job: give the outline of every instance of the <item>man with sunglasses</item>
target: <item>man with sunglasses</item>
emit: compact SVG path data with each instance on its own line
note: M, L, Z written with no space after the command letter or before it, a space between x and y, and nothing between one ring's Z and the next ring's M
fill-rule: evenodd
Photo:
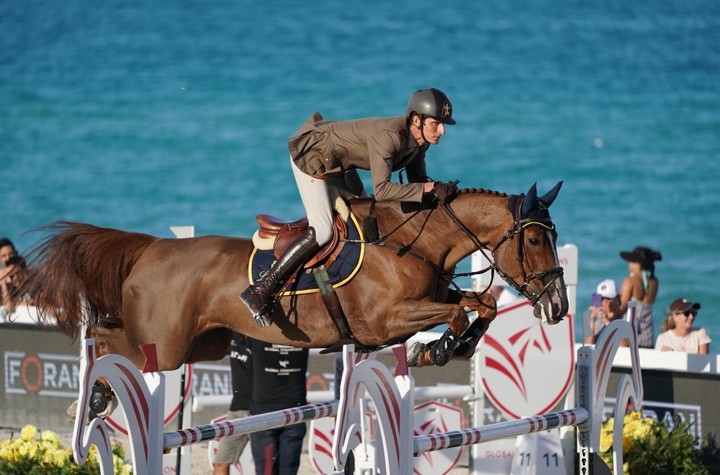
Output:
M700 327L693 327L698 311L702 306L698 303L694 303L685 298L678 298L670 305L668 318L663 324L664 332L658 336L655 348L661 351L675 351L688 353L705 354L709 354L709 346L711 340L705 329Z

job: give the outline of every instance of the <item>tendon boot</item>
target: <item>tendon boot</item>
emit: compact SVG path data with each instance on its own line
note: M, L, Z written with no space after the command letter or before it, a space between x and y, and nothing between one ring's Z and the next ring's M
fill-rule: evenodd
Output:
M251 311L256 322L259 327L265 327L272 323L269 316L272 312L272 308L268 308L270 297L278 282L289 277L314 254L320 250L313 227L308 227L306 231L292 242L278 259L275 264L264 277L253 285L248 286L246 290L241 293L240 298Z

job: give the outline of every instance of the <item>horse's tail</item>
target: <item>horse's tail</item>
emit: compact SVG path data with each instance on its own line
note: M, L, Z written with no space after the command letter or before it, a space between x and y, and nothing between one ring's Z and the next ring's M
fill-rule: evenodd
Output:
M103 319L115 320L119 326L122 315L122 286L133 266L148 246L158 238L148 235L98 227L86 224L62 220L38 229L51 234L39 243L30 254L32 268L29 279L22 285L21 292L26 291L35 296L41 323L56 322L63 332L76 339L83 323L94 324Z

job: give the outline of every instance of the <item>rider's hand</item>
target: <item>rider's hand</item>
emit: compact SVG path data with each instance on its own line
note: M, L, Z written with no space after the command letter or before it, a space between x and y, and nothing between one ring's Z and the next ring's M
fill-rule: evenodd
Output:
M446 183L440 182L435 182L435 184L432 193L437 198L440 203L445 203L450 201L455 198L458 194L458 190L456 182L450 182Z

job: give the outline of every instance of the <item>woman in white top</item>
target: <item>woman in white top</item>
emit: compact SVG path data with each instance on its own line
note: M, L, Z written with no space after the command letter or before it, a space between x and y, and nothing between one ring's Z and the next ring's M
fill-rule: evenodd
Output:
M694 303L684 298L679 298L672 303L669 310L670 315L663 325L667 330L658 336L655 348L661 351L674 351L690 353L705 354L709 354L709 346L711 339L704 328L692 327L698 311L702 306L698 303Z

